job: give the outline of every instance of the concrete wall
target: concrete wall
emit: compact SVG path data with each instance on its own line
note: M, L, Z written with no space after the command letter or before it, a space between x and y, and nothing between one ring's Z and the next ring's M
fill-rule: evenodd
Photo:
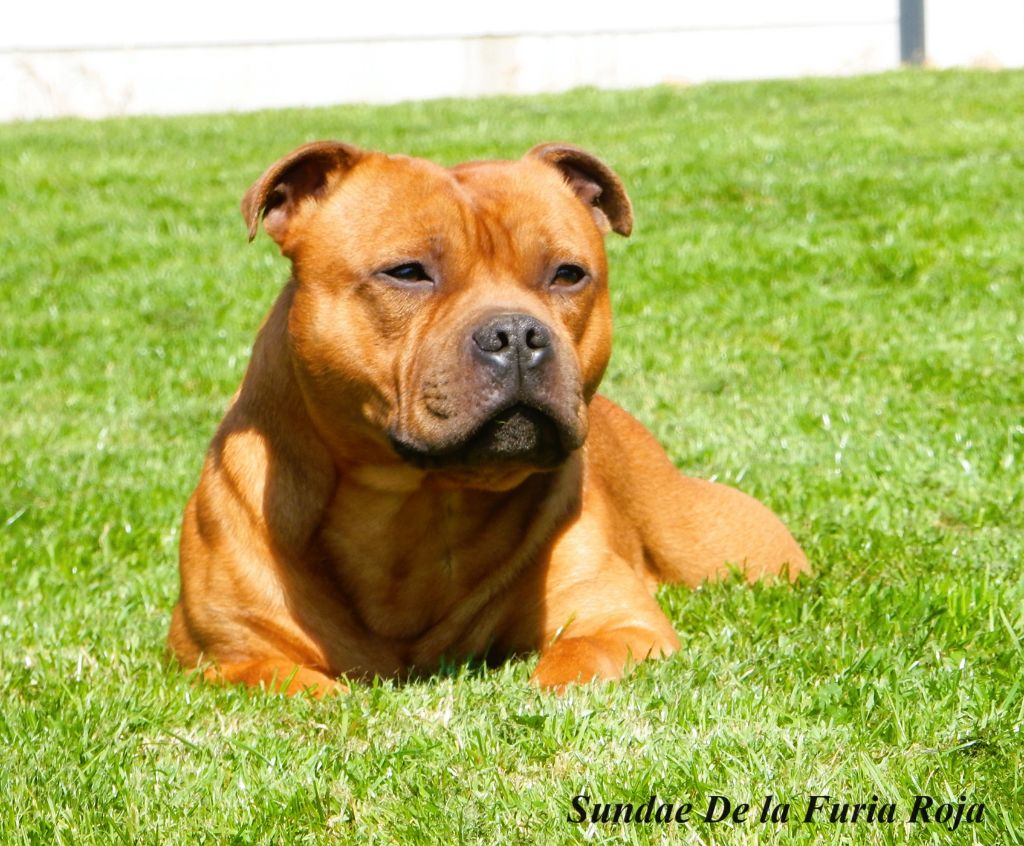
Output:
M938 67L956 66L986 68L1024 67L1024 0L925 0L925 41L928 64Z
M898 66L898 0L717 0L716 4L652 0L600 5L580 0L521 0L515 4L480 4L462 13L462 5L391 0L377 3L315 0L234 3L194 0L163 4L110 0L71 4L43 0L12 5L0 31L0 121L71 115L168 114L356 102L386 102L433 97L559 91L582 85L625 88L672 82L865 73ZM953 28L930 20L927 35L943 46L938 61L1022 63L1020 31L1015 40L1001 24L998 45L979 23L970 40L956 38L962 15L957 0L928 0L958 22ZM1021 0L974 0L972 11L987 5L1004 18L1016 20L1004 7L1021 8Z

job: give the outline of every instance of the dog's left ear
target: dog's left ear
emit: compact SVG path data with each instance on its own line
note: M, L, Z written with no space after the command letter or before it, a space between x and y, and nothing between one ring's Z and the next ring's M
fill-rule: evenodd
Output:
M283 249L291 220L302 202L323 196L333 184L332 179L348 171L365 153L354 146L334 141L317 141L301 146L272 164L248 190L242 199L241 210L248 228L249 241L254 240L262 213L267 232Z
M575 146L553 143L546 143L535 146L526 154L526 158L537 158L557 168L582 202L589 207L595 220L602 232L614 231L627 237L631 232L633 224L632 206L621 180L609 167L592 154Z

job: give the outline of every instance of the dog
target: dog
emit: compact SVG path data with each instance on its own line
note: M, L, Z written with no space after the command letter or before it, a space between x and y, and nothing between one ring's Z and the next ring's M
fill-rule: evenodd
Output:
M258 332L245 376L208 450L199 483L185 509L180 548L181 589L167 643L179 662L211 679L319 696L345 689L345 677L406 677L436 672L443 662L541 653L530 681L550 689L621 677L634 663L676 651L678 638L652 594L662 581L696 586L739 567L749 581L779 574L792 580L809 569L806 557L782 522L760 503L735 489L682 476L644 426L596 391L609 360L612 330L605 234L631 234L632 205L619 177L597 157L572 145L541 143L518 160L468 162L449 169L422 159L367 151L332 140L304 144L269 167L244 196L241 207L251 241L262 224L291 264L291 276Z

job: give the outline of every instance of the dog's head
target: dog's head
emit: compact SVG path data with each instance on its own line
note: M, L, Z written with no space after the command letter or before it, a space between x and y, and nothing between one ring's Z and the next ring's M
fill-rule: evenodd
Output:
M245 195L241 206L252 239L262 213L265 228L292 263L295 284L288 329L296 375L317 429L347 461L402 462L465 482L492 486L504 479L556 466L585 442L588 407L610 355L611 325L603 235L611 230L628 236L632 227L631 205L619 178L593 155L572 146L541 144L516 161L470 162L448 169L424 160L365 151L338 142L315 142L299 148L272 165Z

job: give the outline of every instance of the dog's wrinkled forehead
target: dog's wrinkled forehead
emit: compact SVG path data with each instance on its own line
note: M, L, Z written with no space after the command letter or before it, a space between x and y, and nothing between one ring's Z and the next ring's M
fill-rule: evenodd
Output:
M501 227L530 242L535 237L538 242L568 252L588 244L598 249L603 241L601 230L595 226L589 207L584 204L561 173L536 161L527 160L515 162L490 162L464 165L454 169L452 175L479 221Z
M349 250L388 249L400 260L403 252L441 251L470 245L474 255L485 257L505 252L518 255L537 247L566 252L600 246L601 236L588 211L557 171L532 162L492 162L462 166L449 170L425 161L396 157L366 160L342 181L324 204L316 228L330 228Z
M618 175L592 154L567 144L539 144L519 160L466 163L449 169L425 160L365 151L342 142L322 141L303 145L272 164L244 195L241 208L252 239L262 216L265 229L289 257L295 259L313 243L330 257L332 232L350 247L387 243L400 253L406 240L422 251L424 238L441 242L460 233L465 237L479 229L482 220L497 245L503 228L515 232L521 244L561 236L563 243L592 244L599 252L602 236L611 230L627 236L632 230L632 208ZM486 240L461 244L486 250Z

